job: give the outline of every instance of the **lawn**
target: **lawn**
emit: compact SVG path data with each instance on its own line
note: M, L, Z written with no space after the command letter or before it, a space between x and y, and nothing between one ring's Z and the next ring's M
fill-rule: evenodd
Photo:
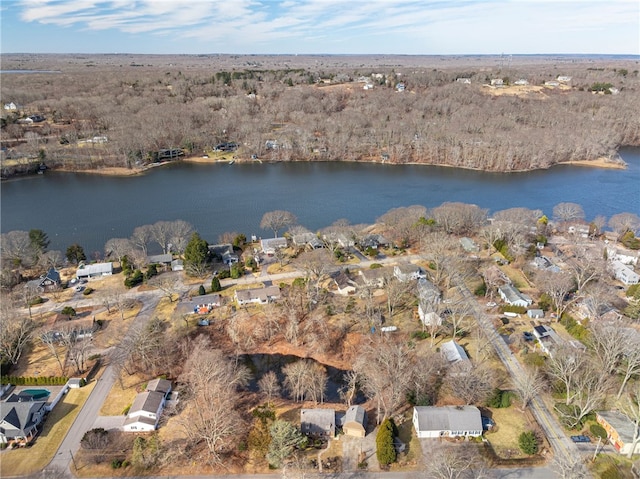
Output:
M0 464L0 478L9 475L25 475L33 473L42 469L50 462L65 436L81 409L93 388L94 383L80 389L71 389L48 416L43 429L32 446L3 452Z
M123 372L122 379L122 388L120 382L116 380L109 393L100 410L100 415L105 416L111 416L122 415L125 408L131 405L135 397L139 391L137 389L148 381L139 375L128 375Z
M515 459L529 457L521 452L518 443L518 438L521 433L535 429L535 424L531 424L526 414L519 411L516 407L513 406L508 408L490 409L492 418L496 424L491 432L486 432L485 437L490 443L494 451L498 457L506 459Z

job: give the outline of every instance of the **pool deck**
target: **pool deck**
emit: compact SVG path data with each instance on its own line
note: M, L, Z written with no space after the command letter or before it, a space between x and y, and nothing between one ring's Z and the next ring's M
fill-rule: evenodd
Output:
M50 394L46 399L47 404L49 404L55 399L58 394L64 387L63 385L57 386L28 386L16 386L8 391L1 399L3 402L12 394L18 394L25 390L29 390L44 389L49 390Z

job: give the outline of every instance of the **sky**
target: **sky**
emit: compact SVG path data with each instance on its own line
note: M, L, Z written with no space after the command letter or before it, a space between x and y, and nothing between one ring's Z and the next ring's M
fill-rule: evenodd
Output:
M640 2L636 0L608 0L604 1L514 0L240 0L3 0L0 4L1 25L0 53L49 53L238 54L423 54L427 55L478 54L534 54L557 53L582 54L640 54Z

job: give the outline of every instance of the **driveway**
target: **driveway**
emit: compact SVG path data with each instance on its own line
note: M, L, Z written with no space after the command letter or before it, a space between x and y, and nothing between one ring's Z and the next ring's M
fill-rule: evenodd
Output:
M121 415L116 416L97 416L93 424L92 429L101 428L107 430L121 430L124 422L125 416Z
M358 471L358 461L361 453L364 453L364 460L367 464L367 471L379 471L380 469L377 459L375 439L377 430L370 432L365 438L361 438L345 435L340 436L340 442L342 443L343 463L343 472Z

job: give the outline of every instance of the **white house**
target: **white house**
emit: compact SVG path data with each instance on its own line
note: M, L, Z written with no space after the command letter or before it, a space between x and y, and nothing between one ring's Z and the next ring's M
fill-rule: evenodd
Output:
M443 321L441 316L433 311L425 312L427 307L423 307L422 302L418 307L418 311L419 317L422 323L427 327L432 326L441 326Z
M499 287L498 291L502 300L510 305L515 306L527 307L533 303L532 299L522 293L514 286L510 284L506 284Z
M170 381L163 379L156 379L149 382L147 386L146 391L137 395L132 404L123 425L123 430L127 432L145 432L157 429L159 420L167 398L171 392L172 386Z
M607 248L607 257L609 261L617 261L626 265L636 265L638 261L638 255L636 252L618 249L616 248Z
M266 304L275 301L280 298L280 290L278 286L273 285L265 288L259 288L240 290L236 290L235 294L235 298L239 305L253 304Z
M112 275L113 271L113 263L109 262L110 263L97 263L85 265L85 264L81 262L76 273L76 277L79 279L89 279L99 277L108 276Z
M614 277L618 280L627 285L638 284L640 281L640 276L630 267L626 265L619 261L614 261L610 264L613 271Z
M402 282L413 280L417 280L421 278L426 278L426 274L419 266L409 263L405 263L394 266L394 274L397 279Z
M4 110L10 111L14 111L18 110L18 106L13 102L8 103L4 104Z
M413 424L418 438L464 437L476 437L481 436L483 431L481 415L479 409L474 406L446 406L442 407L426 406L419 407L415 406L413 416Z
M341 295L345 296L356 293L356 285L355 281L351 280L347 274L342 270L332 276L333 281L336 287L336 292Z
M563 345L563 341L552 328L543 325L539 325L534 327L533 333L536 338L539 345L542 351L552 358L554 349Z

